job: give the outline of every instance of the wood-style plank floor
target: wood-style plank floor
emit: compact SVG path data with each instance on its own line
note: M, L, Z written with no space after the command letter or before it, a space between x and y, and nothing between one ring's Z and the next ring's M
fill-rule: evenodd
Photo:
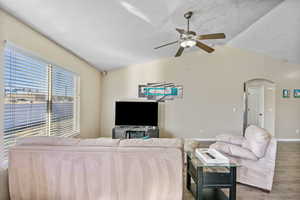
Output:
M277 154L276 167L273 188L271 192L267 193L258 189L238 184L237 189L237 200L300 200L300 142L279 142L278 145ZM184 198L186 200L192 200L194 199L188 191L185 191ZM202 145L204 147L208 146L208 143Z

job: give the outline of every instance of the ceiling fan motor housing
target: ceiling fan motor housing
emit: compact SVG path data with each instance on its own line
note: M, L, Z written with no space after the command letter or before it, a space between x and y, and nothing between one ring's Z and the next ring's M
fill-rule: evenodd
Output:
M184 16L186 19L190 19L192 17L193 13L194 12L190 11L186 13L185 12Z

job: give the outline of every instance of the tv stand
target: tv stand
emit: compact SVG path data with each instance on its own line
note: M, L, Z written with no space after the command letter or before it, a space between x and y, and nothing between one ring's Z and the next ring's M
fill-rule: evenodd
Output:
M159 138L159 128L156 126L117 126L113 128L112 133L112 138L115 139L125 139L142 138L146 137L153 138Z

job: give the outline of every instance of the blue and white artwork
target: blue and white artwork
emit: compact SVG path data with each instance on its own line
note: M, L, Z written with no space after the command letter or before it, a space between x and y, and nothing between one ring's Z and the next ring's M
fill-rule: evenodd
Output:
M294 97L296 98L300 98L300 89L294 89Z
M139 91L138 93L140 98L146 98L149 100L155 100L161 102L163 102L167 100L173 100L176 98L182 98L183 96L183 86L179 85L175 85L174 83L149 83L145 85L139 85Z

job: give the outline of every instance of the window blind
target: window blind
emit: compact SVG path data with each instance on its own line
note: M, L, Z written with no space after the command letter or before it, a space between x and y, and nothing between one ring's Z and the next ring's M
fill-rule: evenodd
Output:
M37 58L17 48L10 45L6 45L4 51L4 71L3 75L4 83L4 108L3 119L4 117L3 144L2 150L5 159L7 159L7 154L9 147L14 145L17 139L21 137L36 136L54 136L69 137L79 133L79 77L74 73L57 66L54 66L43 60Z
M6 155L9 147L15 144L15 139L19 137L42 135L47 135L47 110L48 88L47 81L48 83L48 75L47 64L42 61L34 59L19 52L12 48L5 48L4 53L4 137L4 154Z
M76 82L77 84L77 77L71 72L59 67L53 66L52 69L52 98L51 121L51 128L50 133L51 135L68 137L73 135L80 130L77 125L78 119L77 100L78 102Z

